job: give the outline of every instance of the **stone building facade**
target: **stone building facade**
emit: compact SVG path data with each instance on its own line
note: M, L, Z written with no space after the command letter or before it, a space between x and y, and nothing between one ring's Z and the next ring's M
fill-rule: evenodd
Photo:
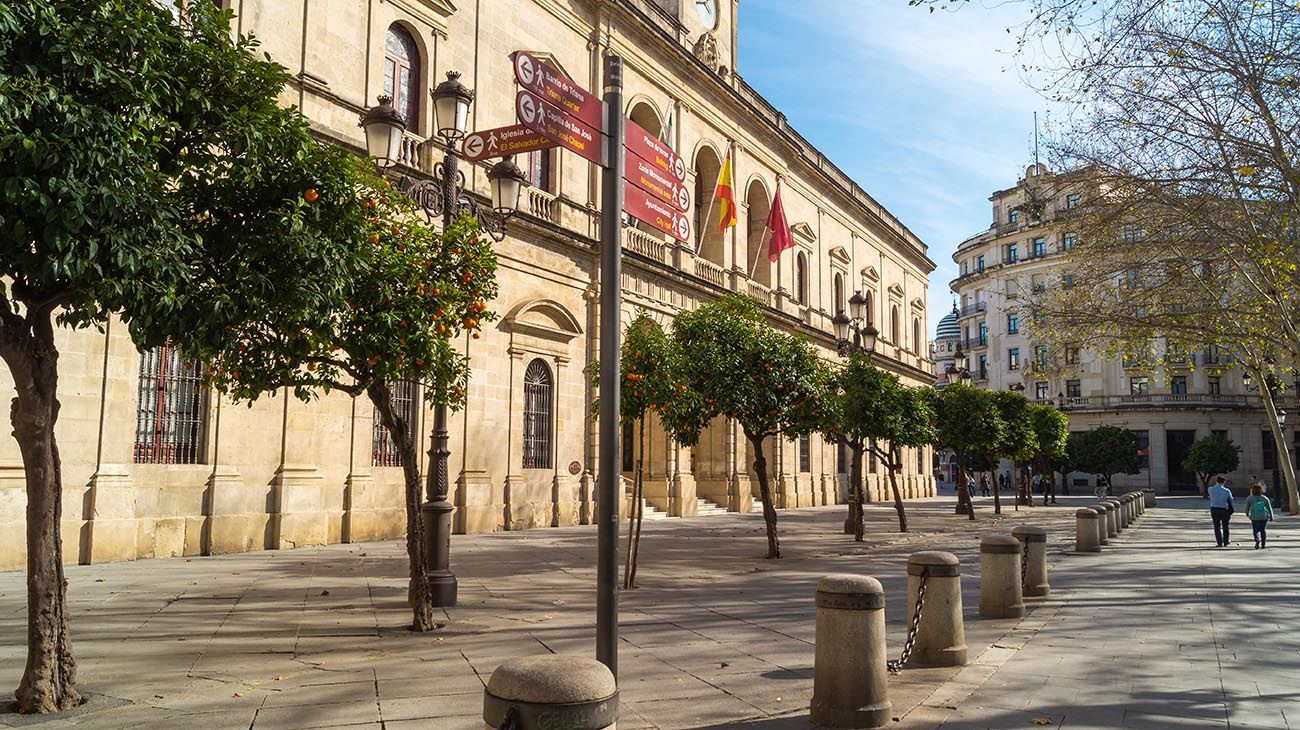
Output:
M476 94L468 126L471 132L515 123L512 51L530 50L588 89L599 90L602 58L613 52L625 57L627 115L665 141L687 161L693 219L691 243L680 244L640 225L628 226L623 241L624 324L642 309L666 324L675 312L735 290L765 302L771 322L810 340L825 358L836 358L831 319L857 289L870 298L871 317L882 332L875 360L912 385L932 382L927 342L926 279L933 267L922 241L803 138L736 71L738 0L478 0L224 0L238 32L255 34L268 54L293 72L282 102L300 107L322 139L362 151L359 115L386 92L409 117L399 174L424 179L443 153L429 137L434 123L429 91L453 69ZM304 404L282 394L239 407L195 384L192 369L168 352L139 353L118 322L102 331L61 332L63 410L58 426L65 492L63 532L69 561L85 562L279 548L400 536L404 528L400 471L367 401L334 394ZM492 308L500 315L480 337L456 343L472 360L468 408L450 419L453 528L461 533L588 523L592 519L596 438L589 370L598 352L598 169L572 153L549 149L516 159L534 183L498 250L500 293ZM648 503L671 516L692 517L704 499L733 511L751 510L756 492L745 441L734 423L719 418L695 449L680 448L653 423L646 458ZM847 459L815 437L771 443L770 464L778 507L799 507L839 502ZM16 443L0 443L0 570L23 565L24 481ZM769 264L764 229L777 182L797 245ZM739 223L720 234L712 192L728 149L732 155ZM910 497L933 493L929 449L914 452L902 480ZM426 445L432 418L417 392L406 392L417 431ZM487 196L486 164L464 165L469 190ZM883 498L886 474L869 475L871 487Z
M1229 354L1214 349L1194 352L1156 364L1106 358L1096 351L1031 338L1025 300L1044 287L1058 286L1069 273L1066 255L1079 240L1072 217L1088 193L1066 174L1056 175L1040 165L1033 165L1015 187L995 192L990 198L994 220L988 229L962 242L953 257L961 273L950 285L958 297L957 324L975 386L996 390L1019 389L1031 400L1053 403L1068 413L1071 433L1107 424L1137 431L1143 464L1140 474L1115 476L1116 488L1153 488L1162 493L1195 493L1195 477L1182 467L1194 440L1222 430L1242 450L1238 472L1225 476L1238 487L1244 487L1252 475L1273 483L1277 475L1274 443L1258 393L1248 388ZM1073 474L1070 486L1083 488L1093 475ZM1292 424L1289 437L1300 444L1300 435Z

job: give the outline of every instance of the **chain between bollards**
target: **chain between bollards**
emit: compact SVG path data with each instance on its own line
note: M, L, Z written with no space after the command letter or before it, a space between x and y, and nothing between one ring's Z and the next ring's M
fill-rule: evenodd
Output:
M1027 579L1027 574L1029 551L1029 540L1026 538L1023 542L1021 569L1021 586L1023 591L1025 587Z
M892 674L900 674L903 667L908 661L915 645L919 629L929 569L924 569L919 577L917 593L917 601L913 616L908 630L908 634L899 659L887 662L887 669Z

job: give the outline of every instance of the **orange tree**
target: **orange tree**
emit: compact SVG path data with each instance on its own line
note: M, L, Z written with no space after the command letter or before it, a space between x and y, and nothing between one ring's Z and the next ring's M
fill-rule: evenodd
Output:
M669 427L681 443L694 446L709 422L719 415L737 419L754 454L754 469L758 479L768 543L767 558L780 558L776 515L763 447L768 438L781 434L788 438L811 432L813 426L800 410L810 408L818 394L817 360L810 346L798 337L777 331L766 321L759 301L741 294L729 294L696 310L679 312L674 321L674 339L681 350L680 381L687 391L670 410Z
M966 513L974 521L974 512L967 484L968 468L980 452L992 454L996 452L1003 428L999 411L990 392L962 384L949 384L935 394L935 446L953 450L958 464L958 495L957 514Z
M303 193L339 162L317 146L302 115L277 103L289 74L260 54L252 41L232 34L228 20L209 3L192 2L182 24L157 0L8 0L0 4L0 279L0 351L17 391L9 414L26 473L28 652L23 678L15 694L21 713L47 713L70 709L80 703L69 625L60 525L63 498L60 459L55 434L60 409L57 323L72 327L102 326L119 317L142 348L189 334L182 320L203 320L214 333L230 332L268 300L289 299L315 310L332 297L348 260L347 243L327 234L352 213L329 200L310 206ZM228 286L216 289L202 278L213 267L228 271Z
M1068 439L1069 435L1067 414L1050 405L1036 404L1031 406L1030 417L1036 437L1036 448L1033 459L1037 472L1048 479L1055 479L1054 471L1059 464L1066 460ZM1045 488L1044 499L1046 500L1047 493Z
M638 453L633 490L624 583L625 588L634 588L643 513L644 484L645 421L650 412L664 412L685 393L686 387L677 380L678 350L676 345L650 316L642 312L629 324L624 334L621 353L622 383L620 397L620 418L623 429L638 427Z
M1019 393L1011 391L995 391L992 396L999 413L1002 424L996 448L991 454L992 467L996 469L998 457L1010 459L1015 465L1015 491L1017 503L1032 505L1032 495L1027 472L1028 464L1038 452L1037 434L1032 417L1032 406L1026 397ZM1000 491L994 488L995 514L1001 514Z
M485 302L496 296L495 256L471 217L461 217L443 234L418 221L414 204L372 173L361 160L347 156L303 193L304 205L331 204L347 212L335 220L332 237L349 245L347 266L327 280L317 271L299 271L298 277L315 281L332 296L304 307L301 301L276 297L263 303L235 326L196 320L180 343L187 353L208 364L207 378L211 386L238 401L251 401L266 393L286 387L304 401L334 390L369 397L399 454L403 472L409 566L408 596L416 632L435 629L432 600L425 576L427 568L420 508L422 491L413 426L393 405L393 384L404 381L422 384L425 401L458 409L464 402L469 361L452 347L450 340L467 331L476 337L483 322L493 317ZM246 272L222 267L208 271L214 293L236 286Z

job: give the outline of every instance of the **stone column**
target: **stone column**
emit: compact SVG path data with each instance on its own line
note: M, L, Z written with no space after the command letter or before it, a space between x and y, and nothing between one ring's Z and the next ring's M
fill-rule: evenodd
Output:
M980 617L992 619L1003 618L1017 618L1024 615L1023 595L1021 585L1021 545L1016 538L1006 535L994 535L983 538L980 545L981 559L980 588Z
M1027 560L1027 565L1021 566L1024 577L1022 584L1023 597L1048 597L1050 589L1046 557L1047 533L1045 529L1030 525L1023 525L1014 528L1012 534L1021 543L1021 560Z
M960 566L957 557L951 553L936 551L923 551L911 555L908 560L908 622L914 614L922 580L926 583L920 623L910 661L917 664L931 666L962 666L968 663L968 650L965 642L960 577Z
M819 581L816 594L816 626L814 691L810 706L811 720L815 725L836 728L874 728L886 726L892 722L891 704L888 699L885 621L885 594L880 582L873 577L840 574L826 576Z
M88 529L89 537L89 563L134 560L137 556L137 529L135 507L135 490L130 468L124 464L102 464L90 480L92 505L89 515Z

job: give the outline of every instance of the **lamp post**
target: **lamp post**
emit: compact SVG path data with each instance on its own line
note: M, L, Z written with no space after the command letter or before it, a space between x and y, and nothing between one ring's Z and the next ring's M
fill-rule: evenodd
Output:
M1285 503L1289 497L1286 490L1282 489L1281 482L1280 465L1280 461L1284 456L1280 453L1276 453L1272 473L1273 494L1277 497L1278 505L1278 509L1286 509L1287 505ZM1285 425L1287 416L1287 412L1279 407L1276 414L1276 419L1280 430L1285 433Z
M875 346L879 331L867 320L867 299L858 290L849 300L849 314L840 309L832 319L838 354L842 357L849 357L855 354L863 354L869 362ZM861 436L855 436L849 443L854 452L850 476L850 497L857 505L854 513L845 524L845 532L854 534L856 540L861 540L862 506L858 499L858 489L862 482L862 458L864 449ZM863 490L865 502L870 502L870 496Z
M972 379L972 375L967 367L968 361L966 353L962 350L959 343L958 348L954 354L954 363L945 369L945 379L949 385L960 383L967 383Z
M449 71L445 80L432 91L436 136L442 139L443 160L432 169L428 179L419 179L397 172L396 188L411 197L423 209L430 222L439 215L445 232L460 213L469 213L477 219L480 229L498 243L504 239L509 218L518 211L521 191L527 180L526 176L510 157L505 157L490 168L487 174L491 187L490 207L482 205L468 194L464 175L460 170L456 145L464 136L474 92L459 82L460 72ZM452 505L449 501L447 405L439 402L435 407L427 479L427 501L421 505L427 580L434 605L440 607L455 606L457 597L457 580L449 565ZM376 107L370 108L362 115L360 123L365 131L368 152L382 171L402 163L402 146L407 122L392 106L392 97L380 96Z

